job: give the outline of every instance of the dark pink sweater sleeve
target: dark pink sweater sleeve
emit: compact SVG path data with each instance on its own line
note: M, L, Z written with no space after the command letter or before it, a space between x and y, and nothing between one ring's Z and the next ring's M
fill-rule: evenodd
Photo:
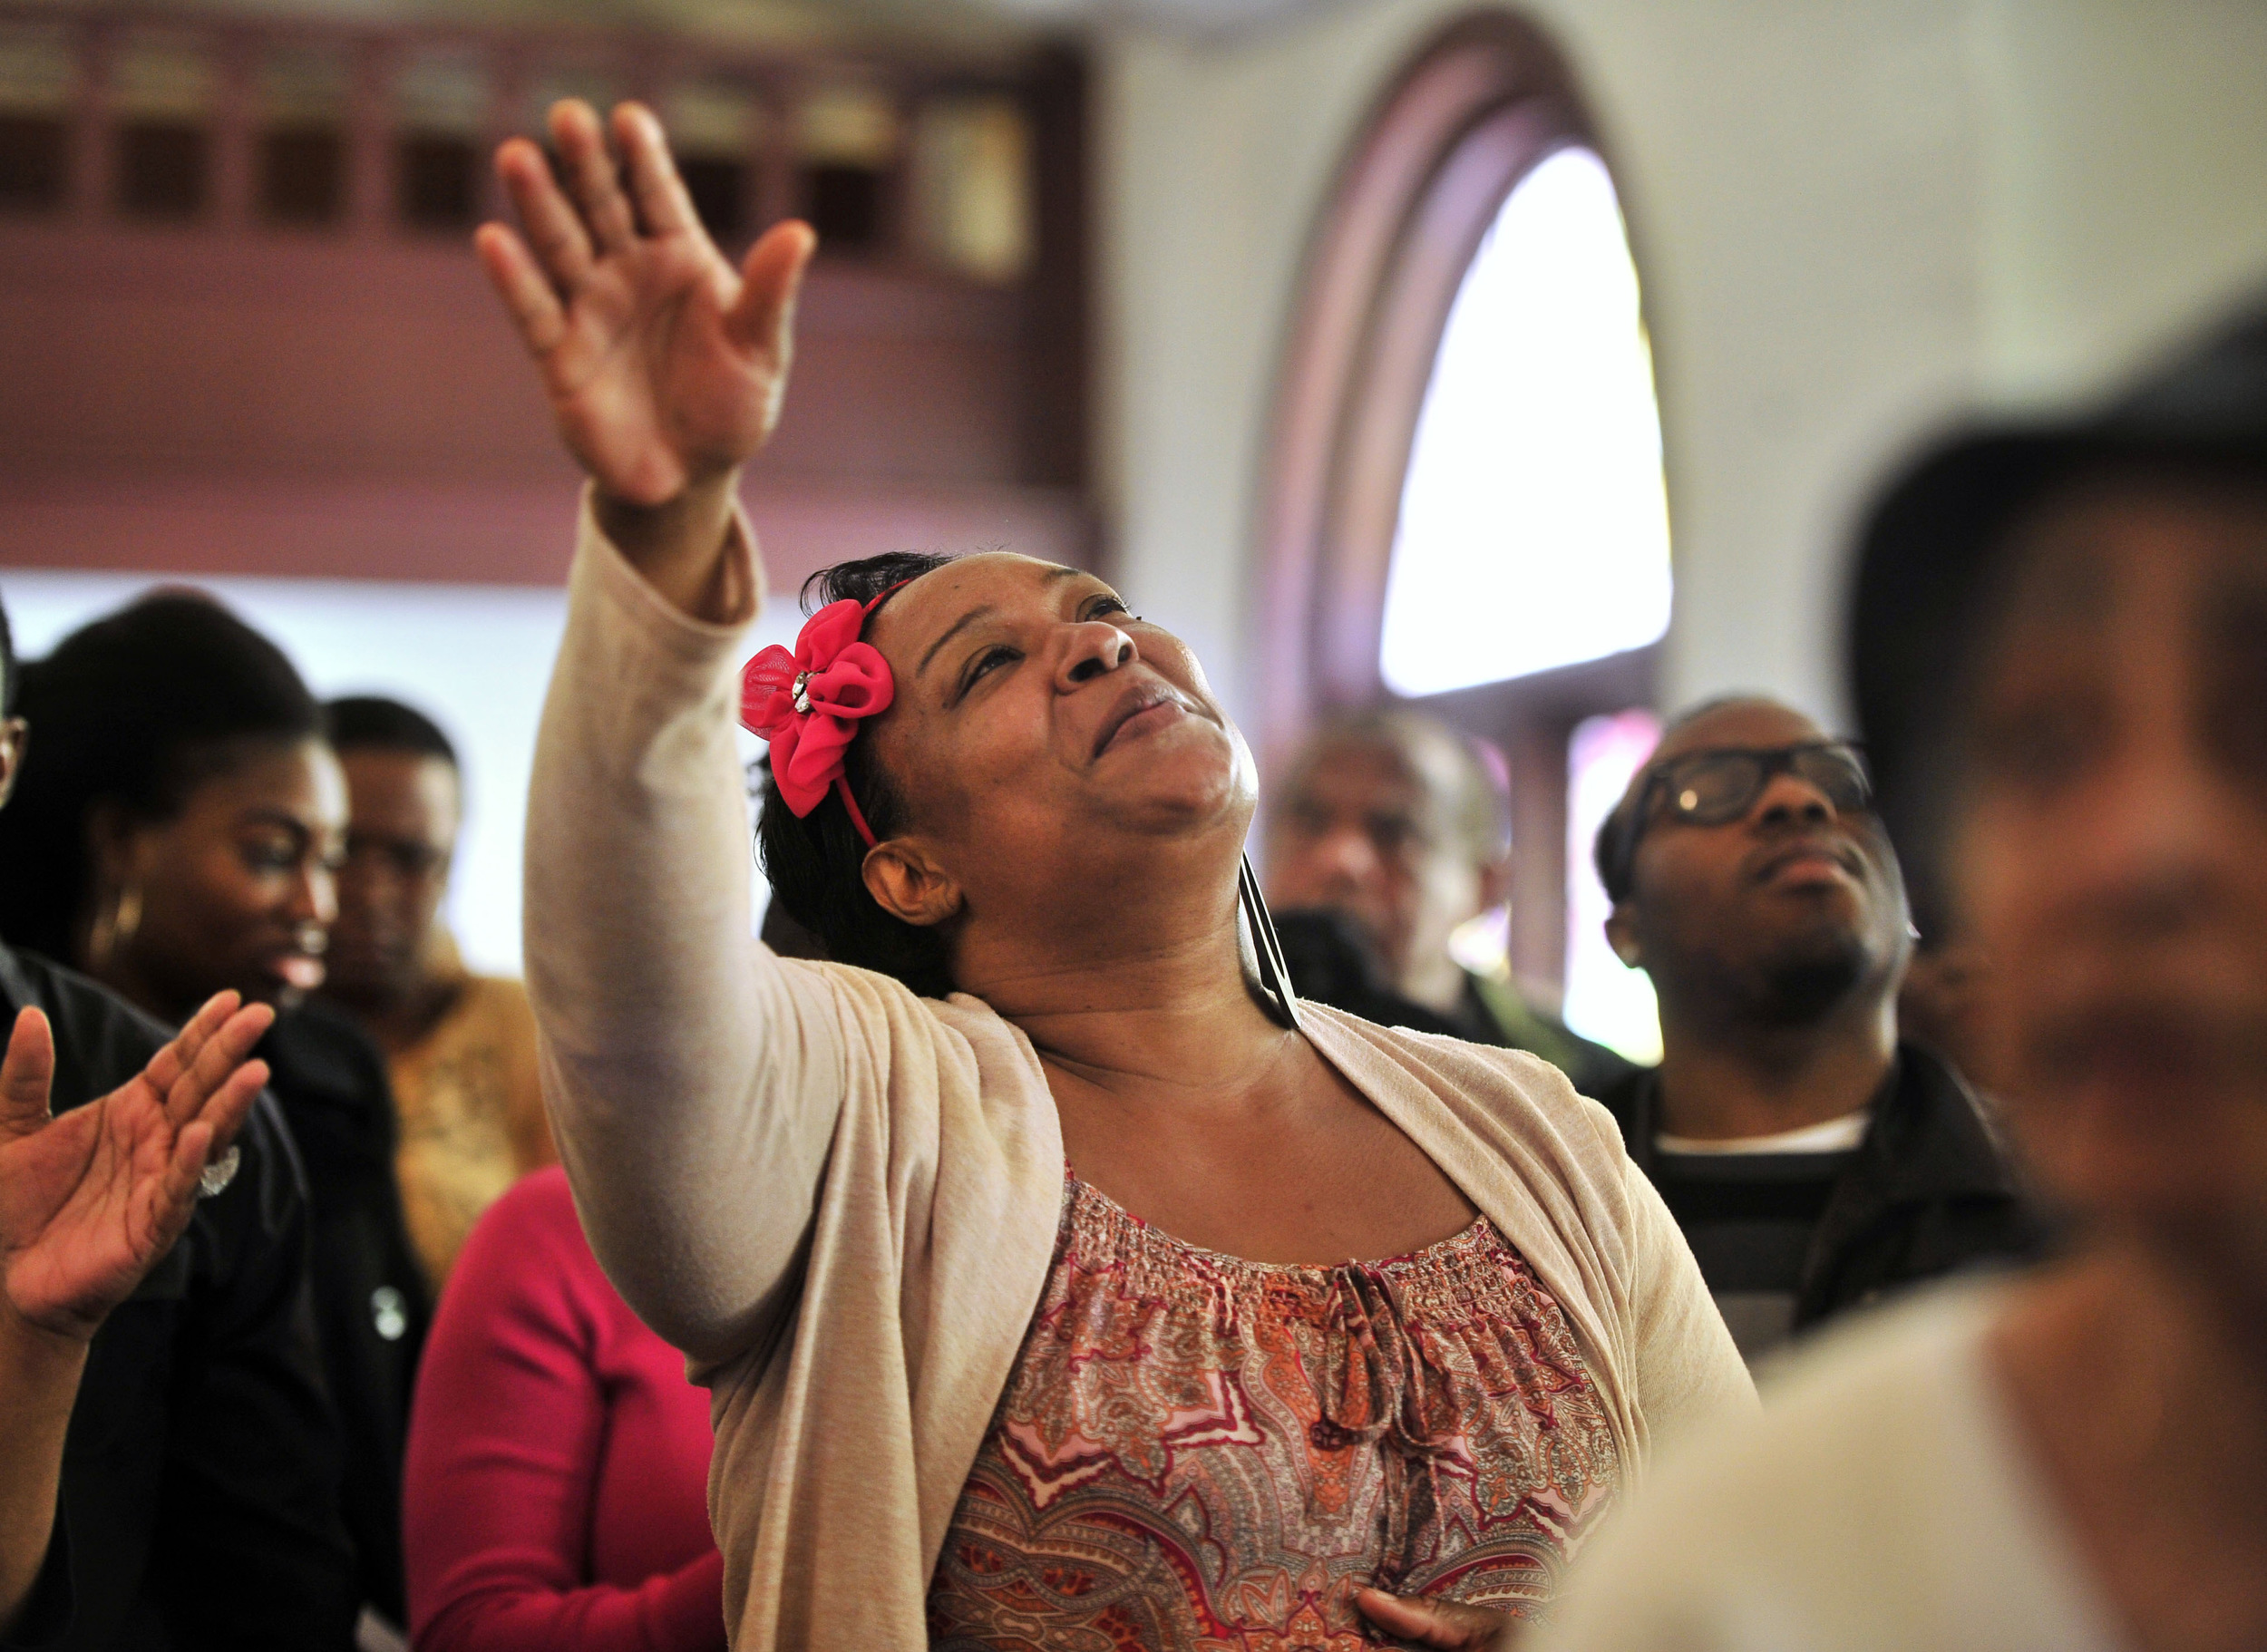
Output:
M562 1172L550 1169L526 1179L482 1217L452 1269L421 1363L405 1472L404 1517L411 1626L417 1652L723 1652L722 1559L684 1508L652 1509L653 1519L693 1532L676 1567L638 1580L589 1580L611 1399L620 1389L625 1336L652 1337L631 1318L592 1258L577 1223ZM633 1346L631 1359L668 1361L682 1385L682 1364L653 1337L651 1351ZM634 1486L613 1488L608 1501L618 1521Z

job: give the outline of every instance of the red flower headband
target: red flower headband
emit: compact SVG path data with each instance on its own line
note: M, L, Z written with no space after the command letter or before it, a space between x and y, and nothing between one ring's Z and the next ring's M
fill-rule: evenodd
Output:
M826 605L806 621L792 651L774 644L749 660L742 674L741 720L743 726L770 743L773 773L782 798L797 818L808 817L832 789L839 793L857 830L869 848L877 841L847 783L843 763L859 720L880 714L890 705L895 689L889 666L877 649L859 639L863 622L897 587L891 587L863 605L850 598Z

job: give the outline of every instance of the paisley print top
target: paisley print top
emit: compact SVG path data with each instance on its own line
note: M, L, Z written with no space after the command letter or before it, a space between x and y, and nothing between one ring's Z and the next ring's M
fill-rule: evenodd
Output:
M1258 1264L1181 1244L1071 1180L1055 1260L1040 1305L952 1520L928 1597L931 1647L999 1652L1281 1652L1376 1647L1351 1598L1364 1586L1455 1599L1532 1618L1615 1491L1621 1472L1613 1435L1560 1307L1486 1220L1421 1251L1384 1261L1327 1266Z

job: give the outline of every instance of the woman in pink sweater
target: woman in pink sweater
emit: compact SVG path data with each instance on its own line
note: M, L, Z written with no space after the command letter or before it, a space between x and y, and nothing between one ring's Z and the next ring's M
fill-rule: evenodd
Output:
M552 1167L524 1178L482 1218L460 1257L435 1318L416 1392L404 1487L409 1609L419 1650L575 1648L581 1652L685 1652L725 1647L719 1557L710 1532L704 1493L713 1442L706 1394L686 1381L683 1358L637 1320L603 1275L584 1239L563 1171Z

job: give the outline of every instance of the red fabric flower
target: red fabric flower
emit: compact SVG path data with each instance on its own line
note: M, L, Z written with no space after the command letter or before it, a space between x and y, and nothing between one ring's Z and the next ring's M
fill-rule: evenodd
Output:
M885 712L893 700L893 679L882 655L858 637L871 607L848 598L823 607L805 623L793 651L775 645L760 651L743 669L740 720L744 727L770 743L772 768L783 800L798 818L808 816L831 790L840 787L854 821L870 843L873 841L844 780L844 756L861 720Z

